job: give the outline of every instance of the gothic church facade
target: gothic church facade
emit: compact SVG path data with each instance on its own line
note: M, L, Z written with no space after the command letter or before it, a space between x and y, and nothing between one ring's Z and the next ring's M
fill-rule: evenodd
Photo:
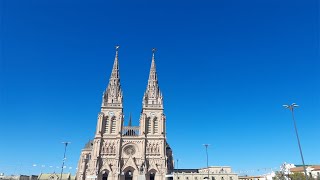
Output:
M123 101L123 95L120 83L119 69L118 50L119 46L117 46L115 58L108 86L103 94L101 107L101 111L98 115L96 131L94 139L88 142L85 147L81 152L79 163L78 162L77 180L164 180L167 174L171 173L173 169L173 161L172 152L166 140L166 117L164 114L163 101L163 97L159 87L156 69L154 50L153 51L151 65L147 87L143 97L142 110L139 122L139 126L131 126L131 116L128 126L124 126Z

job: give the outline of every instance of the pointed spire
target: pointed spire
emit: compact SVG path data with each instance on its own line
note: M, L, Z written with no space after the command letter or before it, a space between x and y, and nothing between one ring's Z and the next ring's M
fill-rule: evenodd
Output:
M150 80L153 81L157 81L156 67L155 62L155 56L156 48L153 48L152 51L152 59L150 71L149 76L149 82Z
M119 78L119 72L118 57L118 51L120 46L118 45L115 46L116 50L115 58L112 71L110 79L113 78Z
M156 48L153 48L152 51L152 60L149 74L148 87L153 86L158 86L157 78L156 67L155 60L155 56Z
M155 107L162 108L162 96L159 88L157 74L156 70L155 57L156 48L153 48L152 51L152 60L149 75L148 83L146 91L143 100L144 98L143 105L145 107Z
M112 70L110 77L108 86L105 92L104 91L102 106L121 107L122 107L122 92L120 82L119 68L118 55L119 48L120 46L116 45L118 46L115 46L116 51L115 56L114 62Z
M130 118L128 124L128 126L132 126L132 116L130 112Z

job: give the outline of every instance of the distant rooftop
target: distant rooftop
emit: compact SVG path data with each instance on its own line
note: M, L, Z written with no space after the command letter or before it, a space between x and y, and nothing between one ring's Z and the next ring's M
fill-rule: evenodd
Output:
M198 173L198 169L174 169L173 172L180 173L184 172L185 173Z

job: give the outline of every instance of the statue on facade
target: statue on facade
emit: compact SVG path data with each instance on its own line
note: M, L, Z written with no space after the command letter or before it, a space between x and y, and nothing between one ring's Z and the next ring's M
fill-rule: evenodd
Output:
M146 174L145 173L145 162L143 162L140 167L139 170L140 175Z

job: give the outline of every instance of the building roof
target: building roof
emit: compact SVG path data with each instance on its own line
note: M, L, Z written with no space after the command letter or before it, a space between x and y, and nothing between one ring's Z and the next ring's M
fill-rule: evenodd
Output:
M311 167L315 169L312 170L316 171L320 171L320 165L316 165Z
M179 173L183 173L181 172L186 173L198 173L198 169L174 169L173 172Z
M242 179L249 179L260 178L264 178L264 176L240 176L237 178Z
M293 167L295 168L290 168L290 171L293 172L303 172L304 170L304 168L302 167Z
M92 149L93 144L93 140L89 140L85 145L84 149Z
M210 166L209 165L209 170L211 168L231 168L231 166ZM202 169L208 169L207 167L203 167L205 168L199 168Z
M290 168L290 171L293 172L303 172L304 170L303 166L297 166L299 167ZM320 165L313 165L311 166L306 166L306 168L311 168L313 172L314 171L319 171L320 169Z
M54 173L42 173L38 176L38 180L55 180L59 179L60 180L60 174ZM69 173L65 174L62 174L62 176L61 180L70 180L71 176L71 174Z

